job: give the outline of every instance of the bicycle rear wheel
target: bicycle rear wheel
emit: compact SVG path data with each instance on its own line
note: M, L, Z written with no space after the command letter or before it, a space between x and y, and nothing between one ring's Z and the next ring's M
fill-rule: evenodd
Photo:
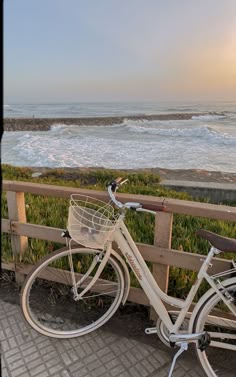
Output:
M208 377L226 376L229 377L235 377L236 369L236 317L229 309L217 294L215 293L206 300L197 314L193 329L193 332L198 332L207 331L211 337L210 345L202 352L197 348L197 353L198 357ZM236 282L227 286L227 291L233 299L233 304L236 310Z
M74 298L73 287L73 276L77 283L81 281L81 285L77 289L79 294L86 287L96 272L100 262L97 256L101 254L101 251L90 249L79 248L70 250L56 251L39 262L28 276L22 288L21 299L21 306L24 316L27 321L34 329L43 334L50 337L61 338L70 338L83 335L95 330L109 320L119 306L123 297L124 287L124 280L123 273L119 265L114 258L110 257L99 278L87 293L81 299L77 300ZM92 263L94 266L84 281L80 280L88 270ZM73 265L74 275L72 272L72 264Z

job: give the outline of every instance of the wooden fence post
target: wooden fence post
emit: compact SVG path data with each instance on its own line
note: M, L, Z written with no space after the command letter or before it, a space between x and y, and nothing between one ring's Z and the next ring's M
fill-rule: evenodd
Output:
M162 212L158 212L155 219L154 241L154 245L160 247L164 248L171 249L172 228L173 218L173 213ZM169 273L169 266L167 265L154 263L152 267L152 273L156 281L162 290L167 293L168 289ZM153 309L151 309L150 318L156 322L157 316Z
M26 222L25 200L23 192L17 192L7 191L8 216L9 220L12 221ZM28 247L28 238L25 236L21 236L14 234L14 229L12 229L11 238L12 251L15 259L19 254L20 260L24 252ZM24 274L18 273L16 268L15 274L17 283L21 285L24 279Z

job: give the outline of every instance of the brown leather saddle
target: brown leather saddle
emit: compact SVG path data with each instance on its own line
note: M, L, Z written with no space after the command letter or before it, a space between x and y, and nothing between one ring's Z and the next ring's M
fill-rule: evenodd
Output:
M213 246L219 250L223 252L225 252L236 253L236 239L229 238L221 236L212 232L202 229L201 229L197 231L196 234L209 241L211 244Z

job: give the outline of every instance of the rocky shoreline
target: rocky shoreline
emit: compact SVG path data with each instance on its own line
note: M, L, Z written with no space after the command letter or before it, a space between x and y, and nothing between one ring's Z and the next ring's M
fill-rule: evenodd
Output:
M125 119L136 120L141 120L141 119L150 121L153 120L186 120L190 119L194 116L210 115L205 113L175 113L171 114L167 114L145 115L125 116L119 117L92 117L70 118L9 118L4 118L4 131L48 131L53 124L60 124L71 125L86 126L103 125L121 124Z

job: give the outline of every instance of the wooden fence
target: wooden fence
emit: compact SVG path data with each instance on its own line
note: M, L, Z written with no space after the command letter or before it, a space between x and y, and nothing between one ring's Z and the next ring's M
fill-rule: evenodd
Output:
M204 217L214 219L232 221L236 221L236 207L217 205L188 201L165 198L166 212L158 212L155 221L154 245L141 244L137 244L139 249L145 260L153 263L153 274L156 280L163 290L167 291L168 287L169 273L169 266L174 266L188 269L194 271L198 271L202 262L203 256L187 252L175 250L171 249L171 244L173 213ZM11 234L12 253L24 253L28 246L28 237L52 241L57 242L62 244L66 242L61 236L62 229L27 223L25 205L24 193L29 193L39 195L65 198L69 199L71 194L74 193L91 196L104 201L108 201L108 193L104 192L42 184L5 180L2 186L7 195L8 211L9 219L2 219L2 231ZM122 194L117 194L117 198L122 202L131 201L137 201L149 205L160 206L163 202L163 198L150 196ZM2 268L9 270L15 271L18 281L22 280L32 266L10 263L2 263ZM140 288L132 288L130 291L129 300L138 303L148 305L147 297ZM212 274L220 271L229 269L231 265L230 260L224 260L219 258L215 258L211 271Z

